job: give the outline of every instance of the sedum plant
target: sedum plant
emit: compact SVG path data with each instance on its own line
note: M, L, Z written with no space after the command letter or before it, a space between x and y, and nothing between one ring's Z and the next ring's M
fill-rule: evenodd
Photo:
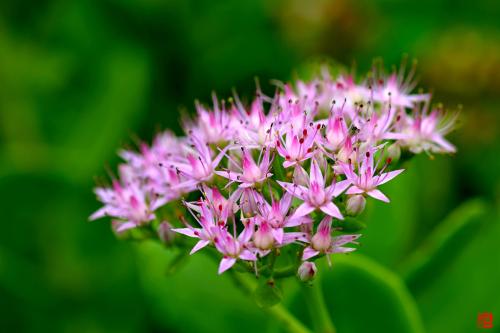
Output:
M119 153L125 162L119 165L118 177L112 177L112 186L96 188L97 197L105 205L91 216L91 220L107 216L112 218L112 227L119 237L135 239L157 239L170 248L177 248L184 254L193 254L204 251L218 261L218 274L232 274L238 286L253 294L258 304L266 308L291 332L310 332L307 328L283 308L273 307L281 298L281 291L275 283L283 278L296 276L307 289L306 297L318 332L335 332L318 285L311 287L318 272L315 261L324 256L330 266L335 259L332 255L353 252L362 240L363 224L355 218L364 211L366 200L390 201L381 188L384 184L397 178L403 171L400 164L414 154L455 153L455 148L444 136L453 129L456 116L431 103L429 93L412 94L415 85L413 68L408 74L402 69L387 75L378 68L360 82L346 74L333 75L324 68L320 75L307 82L298 81L293 84L279 84L274 96L265 96L258 87L254 100L244 104L237 95L221 102L214 95L212 108L196 102L196 117L183 119L185 135L179 137L168 131L158 134L151 145L140 143L139 151L123 150ZM249 284L244 274L266 281L258 287Z

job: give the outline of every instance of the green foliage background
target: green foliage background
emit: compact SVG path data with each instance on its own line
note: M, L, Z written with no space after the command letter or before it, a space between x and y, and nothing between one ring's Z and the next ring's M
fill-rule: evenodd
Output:
M114 168L118 160L114 152L123 145L135 146L138 137L150 140L159 129L171 128L180 133L178 118L180 110L192 112L194 98L209 102L211 90L227 97L235 87L243 97L251 97L257 75L265 90L272 93L271 79L289 80L319 59L332 59L349 67L355 60L359 73L368 69L373 57L381 56L387 64L397 64L405 52L419 59L420 86L432 88L435 100L453 108L462 103L461 127L450 137L460 150L456 156L418 157L409 166L409 170L385 188L393 202L389 205L371 202L362 218L368 226L359 254L338 258L332 271L325 270L322 283L339 332L475 332L478 312L492 312L496 318L495 332L500 332L500 225L499 138L500 110L500 6L496 0L460 1L439 0L407 1L383 0L245 1L134 0L42 1L1 1L0 11L0 332L276 332L280 329L247 298L243 298L227 276L217 278L215 264L203 255L195 256L172 276L164 274L172 253L152 244L141 245L117 241L105 220L87 224L87 218L98 206L93 194L94 177L106 177L105 168ZM300 318L309 322L300 296L291 282L284 300Z

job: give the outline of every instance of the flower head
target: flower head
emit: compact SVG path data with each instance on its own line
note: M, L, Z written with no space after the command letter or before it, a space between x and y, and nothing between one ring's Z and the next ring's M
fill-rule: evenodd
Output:
M356 249L347 244L355 244L360 234L348 235L340 234L344 222L336 222L337 228L332 228L333 219L343 219L343 213L352 216L360 215L370 197L387 202L389 198L378 188L404 171L398 167L400 157L420 153L452 153L456 148L444 137L453 128L456 117L445 113L442 108L430 109L430 94L415 91L414 68L407 74L404 69L388 75L378 68L374 68L369 78L358 81L350 74L333 75L324 67L319 76L311 80L277 85L276 94L267 97L258 87L253 101L244 104L235 93L227 102L219 101L213 94L213 106L209 107L196 102L196 117L184 121L185 135L179 137L168 131L158 134L150 145L140 141L137 150L121 149L120 155L124 161L119 167L119 177L113 178L111 187L98 187L95 191L103 206L89 218L111 217L113 228L119 233L131 228L141 227L137 234L153 237L165 244L174 247L191 240L191 254L209 246L220 254L219 273L223 273L239 262L240 267L271 278L291 271L304 281L312 280L317 270L314 260L323 255L329 260L332 253L346 253ZM292 269L284 269L278 273L274 269L287 261ZM277 262L277 256L286 257Z
M153 211L165 203L165 199L158 197L142 188L140 183L137 179L128 177L127 181L123 184L115 179L111 188L98 188L94 191L100 200L105 205L89 217L93 220L107 216L113 217L115 220L116 231L120 232L143 225L147 223L155 218ZM122 168L121 176L125 176L125 170L129 168Z

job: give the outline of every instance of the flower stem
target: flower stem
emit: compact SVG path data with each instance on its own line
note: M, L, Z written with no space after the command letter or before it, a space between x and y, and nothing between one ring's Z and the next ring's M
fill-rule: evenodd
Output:
M271 315L280 322L285 329L290 333L311 333L311 331L307 328L299 321L281 304L278 304L264 310Z
M309 310L310 316L313 323L314 327L316 333L335 333L336 331L335 327L330 317L330 315L324 299L320 281L316 280L313 284L309 285L307 284L303 284L302 288L306 303Z
M261 309L278 321L287 332L292 333L313 333L306 327L293 315L281 304L276 305ZM235 283L245 294L251 296L255 287L250 281L240 274L234 271L235 270L230 270L229 272Z

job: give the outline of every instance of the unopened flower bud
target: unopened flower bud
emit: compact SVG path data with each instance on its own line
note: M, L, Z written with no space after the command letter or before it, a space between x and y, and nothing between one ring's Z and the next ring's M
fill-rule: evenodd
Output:
M331 248L332 243L331 234L331 225L332 219L330 216L326 216L321 222L318 227L316 234L312 237L311 242L312 247L317 251L324 252Z
M263 250L268 250L272 248L274 244L274 237L272 233L272 230L270 226L267 222L262 222L258 229L254 234L253 238L255 246L260 249Z
M157 229L159 239L166 245L172 245L175 237L175 233L176 232L172 231L172 227L169 222L164 221L159 225L158 230Z
M243 192L241 196L240 203L240 208L243 214L248 217L253 216L258 209L258 205L257 200L255 194L251 189L247 188Z
M364 211L366 203L366 200L363 195L358 194L352 196L348 198L346 206L346 211L348 215L355 216L360 214Z
M395 143L394 143L387 148L387 158L394 162L398 161L400 159L401 153L401 148L399 144Z
M301 264L301 265L298 269L297 274L300 280L304 282L311 281L315 276L317 272L317 268L315 264L316 263L306 261Z

